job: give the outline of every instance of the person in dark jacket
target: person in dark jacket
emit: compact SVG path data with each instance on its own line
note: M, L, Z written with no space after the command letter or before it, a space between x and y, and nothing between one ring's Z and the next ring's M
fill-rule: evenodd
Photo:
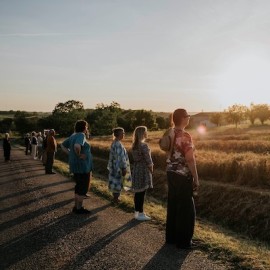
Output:
M25 147L25 155L28 155L28 152L30 149L31 142L30 135L31 134L27 133L24 139Z
M10 142L9 133L5 133L5 137L3 141L3 146L5 161L6 162L10 161L11 143L10 145Z

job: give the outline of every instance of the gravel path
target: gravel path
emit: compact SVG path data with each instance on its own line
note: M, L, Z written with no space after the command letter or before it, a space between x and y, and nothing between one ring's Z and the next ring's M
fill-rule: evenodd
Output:
M207 254L199 250L186 251L177 249L173 246L164 245L164 231L150 222L140 222L133 219L133 215L114 207L107 201L93 194L84 205L93 212L90 216L76 215L71 212L73 205L73 193L74 183L69 179L59 174L51 175L45 175L41 162L25 155L23 151L14 148L11 155L12 161L8 163L4 162L2 147L0 153L0 207L1 218L0 222L1 234L0 242L1 248L1 262L0 269L28 269L96 269L145 269L165 269L220 270L229 268L217 262L213 262L207 258Z

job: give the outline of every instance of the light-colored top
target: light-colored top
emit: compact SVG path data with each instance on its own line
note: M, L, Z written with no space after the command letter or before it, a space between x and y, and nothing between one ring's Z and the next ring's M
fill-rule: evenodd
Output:
M93 163L90 144L87 141L84 133L74 133L62 143L63 146L69 150L69 168L71 173L88 173L92 171L93 169ZM79 144L81 147L81 151L80 153L85 155L86 157L85 159L81 159L76 153L74 147L75 144Z

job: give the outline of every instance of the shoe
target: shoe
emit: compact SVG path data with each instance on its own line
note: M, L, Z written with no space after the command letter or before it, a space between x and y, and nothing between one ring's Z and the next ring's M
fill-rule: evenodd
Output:
M89 199L90 198L90 194L86 193L88 194L86 194L82 197L84 197L84 199Z
M137 219L139 214L139 211L135 211L134 214L134 218Z
M179 244L176 245L177 248L182 249L193 249L197 247L199 247L192 241L191 240L190 244L185 245Z
M91 214L91 211L86 209L83 207L82 207L79 209L78 210L75 206L72 211L73 213L78 214Z
M120 199L118 198L113 198L112 203L114 204L116 204L120 203Z
M138 213L138 217L136 219L140 221L147 221L152 219L144 213Z

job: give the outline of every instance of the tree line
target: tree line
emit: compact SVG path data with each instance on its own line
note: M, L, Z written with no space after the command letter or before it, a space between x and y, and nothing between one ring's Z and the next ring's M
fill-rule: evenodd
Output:
M126 110L121 108L120 104L114 101L108 105L101 103L96 105L95 109L85 109L82 102L74 100L67 100L69 101L57 103L51 114L45 114L33 113L22 111L15 111L13 117L7 117L0 121L0 132L3 133L11 130L19 132L22 135L33 130L37 131L41 131L45 129L55 129L60 136L69 136L73 131L74 122L79 119L85 119L90 125L91 135L95 136L100 135L110 135L114 127L119 126L123 127L128 132L132 132L136 126L141 125L147 126L149 130L167 129L170 125L170 120L169 113L164 115L160 115L150 110ZM244 120L248 119L253 125L257 118L263 125L265 121L270 120L270 106L267 104L251 104L250 107L235 104L223 112L211 113L209 117L210 121L218 126L224 124L233 123L237 126ZM191 117L190 125L193 125ZM7 113L11 114L12 110Z

